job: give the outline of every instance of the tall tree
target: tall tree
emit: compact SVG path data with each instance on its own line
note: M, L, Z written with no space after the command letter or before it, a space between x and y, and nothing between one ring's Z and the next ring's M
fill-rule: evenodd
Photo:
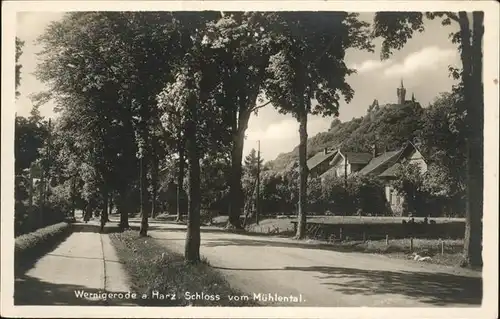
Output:
M185 118L180 105L176 104L170 95L171 91L175 90L174 83L170 83L157 95L157 105L161 114L160 121L166 133L168 140L166 143L178 156L177 163L176 208L177 218L175 219L179 222L182 221L182 217L183 213L181 203L181 195L184 187L185 169L185 164L186 142L184 134L185 126Z
M448 206L456 213L465 213L465 204L463 200L466 189L466 163L467 157L465 143L466 139L464 127L464 122L465 116L462 104L463 100L461 91L453 93L443 93L423 112L422 129L419 137L421 146L420 148L428 160L429 169L434 172L426 174L426 185L431 193L448 199Z
M223 12L222 16L208 24L204 45L212 49L220 62L222 79L222 90L224 94L223 104L226 110L225 115L228 119L232 134L231 147L231 173L229 182L230 190L230 198L229 217L227 226L233 228L242 228L240 217L242 212L243 204L242 173L242 163L245 134L251 114L268 104L259 96L261 92L265 74L265 69L268 63L270 52L270 43L267 34L268 26L267 13L253 12Z
M369 40L368 23L362 22L357 19L357 14L349 14L345 12L285 12L275 14L271 19L274 27L271 36L277 50L271 57L266 83L266 95L278 109L281 113L292 114L299 123L299 165L300 173L298 215L299 219L296 237L301 238L305 237L307 198L307 181L308 177L307 160L307 122L308 114L320 114L324 116L338 115L340 93L348 103L354 92L346 81L346 77L353 72L344 63L345 52L346 48L355 48L372 50L372 45ZM316 103L312 103L313 98Z
M252 148L249 154L245 157L244 162L244 167L246 172L253 178L255 178L257 174L257 172L259 161L261 166L262 166L264 160L261 158L259 159L257 155L257 151L256 150Z
M15 39L16 52L15 55L15 80L16 98L20 94L17 90L20 84L21 76L21 70L22 66L19 62L19 60L23 52L22 49L24 45L24 41L21 41L17 36Z
M42 80L47 82L59 100L63 96L78 96L86 100L86 104L103 110L97 110L92 114L105 114L98 126L109 123L113 117L110 112L115 108L121 109L126 116L119 125L134 129L139 165L139 169L136 176L140 175L141 195L140 205L142 217L140 234L144 236L147 232L149 209L148 169L153 158L150 151L156 140L150 131L151 123L156 115L155 98L170 78L170 57L175 54L180 42L175 27L176 23L170 13L146 12L80 12L68 14L59 22L53 23L41 39L46 48L42 53L44 60L39 69L39 75Z
M256 150L252 148L249 154L244 158L244 164L243 187L245 195L245 222L250 214L254 212L257 205L256 201L260 186L257 182L258 176L260 174L259 170L262 166L264 160L258 157Z
M463 89L464 108L466 112L465 123L467 157L466 176L467 185L466 196L466 225L464 245L464 256L463 265L482 266L482 227L483 205L483 142L484 110L484 98L482 72L483 62L482 43L484 32L484 12L475 12L469 13L462 11L458 12L432 12L425 14L428 19L441 18L442 25L458 24L458 31L450 34L451 41L458 45L462 67L462 71L452 70L454 75L460 78ZM382 60L388 58L394 49L398 50L402 48L412 36L414 32L421 32L425 30L424 13L416 12L379 12L375 14L373 36L383 38L381 56Z
M188 163L188 215L185 252L185 260L190 263L196 263L200 261L200 210L201 200L200 177L200 159L211 149L216 149L226 140L222 138L226 135L220 128L224 127L220 120L223 114L217 106L216 99L213 93L218 91L218 63L215 63L210 49L202 46L207 22L217 17L219 13L209 12L203 14L180 13L175 17L180 21L178 28L180 36L181 49L185 53L177 55L183 58L176 59L175 75L171 85L168 90L168 94L164 96L184 118L184 132Z

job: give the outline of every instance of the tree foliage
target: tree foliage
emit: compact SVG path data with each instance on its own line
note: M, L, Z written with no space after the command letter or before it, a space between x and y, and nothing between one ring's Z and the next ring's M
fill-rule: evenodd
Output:
M483 185L483 139L482 134L484 123L484 95L482 74L483 60L484 12L480 11L469 13L461 11L459 12L430 12L425 14L426 18L433 19L440 18L443 27L455 22L458 26L458 31L450 33L451 42L457 45L462 65L462 70L450 66L451 75L461 80L459 87L463 94L463 110L466 111L465 118L464 132L466 137L466 155L467 159L466 174L467 185L466 194L466 225L464 249L464 265L482 266L482 229ZM423 32L425 28L423 20L424 14L411 12L401 12L395 13L377 12L374 19L374 36L383 38L381 58L385 59L389 57L393 49L401 49L416 31Z
M16 98L20 94L17 90L20 85L21 79L21 72L22 66L19 62L19 60L23 52L22 50L24 45L24 41L21 41L17 36L15 39L15 51L16 49L15 56L15 80Z

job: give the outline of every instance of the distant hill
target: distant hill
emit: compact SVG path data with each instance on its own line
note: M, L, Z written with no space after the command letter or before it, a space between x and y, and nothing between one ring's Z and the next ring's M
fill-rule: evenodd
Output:
M344 122L334 118L331 124L330 129L326 132L322 132L308 139L307 148L309 158L325 148L335 149L341 147L344 151L363 152L371 152L372 145L375 144L380 151L384 149L391 150L399 148L405 141L413 140L417 137L422 126L422 117L424 110L418 102L406 101L403 105L395 104L389 104L379 107L377 103L376 108L369 108L368 112L365 116ZM298 161L298 145L290 152L281 154L274 160L265 164L268 168L279 171L284 170L295 161Z

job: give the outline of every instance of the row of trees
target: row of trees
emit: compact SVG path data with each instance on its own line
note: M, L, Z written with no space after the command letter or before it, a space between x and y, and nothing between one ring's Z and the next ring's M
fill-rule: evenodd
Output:
M189 196L186 259L191 262L199 261L201 186L201 163L229 163L229 226L241 228L240 217L244 201L242 182L242 153L245 133L251 113L270 102L281 112L291 114L299 121L300 142L299 147L298 206L299 224L296 237L302 238L305 233L307 195L307 114L337 115L340 97L349 102L354 93L346 81L346 76L354 72L345 65L344 59L347 48L373 51L372 36L384 37L383 51L386 56L391 48L400 49L411 32L423 29L422 13L394 14L378 13L373 34L369 24L357 19L357 15L343 12L80 12L67 14L61 21L51 24L39 41L43 48L37 75L51 89L35 97L38 104L50 99L55 100L61 113L55 129L53 147L60 161L49 168L58 182L76 185L79 179L83 184L83 198L88 205L101 205L103 219L107 218L111 198L115 198L117 208L121 213L121 226L127 227L126 201L134 185L138 185L141 217L141 235L147 235L148 216L155 211L159 168L172 157L178 161L178 184L182 186L185 158L187 162L187 187ZM461 77L468 72L465 65Z
M351 47L371 49L367 25L358 21L356 15L339 12L310 14L288 13L153 13L115 13L74 13L66 15L62 21L52 24L40 40L44 48L37 74L50 88L49 95L38 95L38 101L54 97L62 112L56 129L69 140L60 142L60 148L70 150L63 163L67 172L85 167L86 171L79 174L85 181L84 190L99 190L87 194L86 202L98 202L92 196L100 198L105 218L110 194L116 192L118 197L125 197L127 190L123 189L136 170L129 168L139 165L141 235L147 234L147 218L154 206L159 163L165 157L161 150L177 156L181 164L187 158L189 203L186 259L193 262L199 259L200 162L212 157L218 161L228 157L231 167L229 195L230 201L229 224L240 229L243 195L241 183L243 142L250 115L265 103L260 97L264 92L268 101L285 113L292 113L301 124L302 141L306 137L307 114L311 112L329 115L337 113L339 93L350 99L353 93L343 78L352 72L343 63L345 49ZM299 208L301 217L300 238L305 225L305 197L301 196ZM301 192L305 194L307 176L302 174ZM319 102L311 107L313 97ZM121 222L126 225L124 213Z

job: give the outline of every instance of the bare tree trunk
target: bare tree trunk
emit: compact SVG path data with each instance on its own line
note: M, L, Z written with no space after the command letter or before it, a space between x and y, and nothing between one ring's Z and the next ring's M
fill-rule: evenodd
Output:
M149 211L148 210L148 196L147 173L147 165L144 153L140 159L140 199L141 197L140 203L141 219L140 232L140 236L144 237L147 236Z
M102 211L100 217L101 229L101 233L104 229L104 226L108 220L109 197L109 196L108 192L105 186L103 186L102 194L103 198Z
M75 216L76 204L76 177L73 176L71 179L71 215L74 219ZM30 178L31 180L31 175ZM31 204L30 207L31 209ZM31 197L31 194L30 195ZM31 202L31 199L30 200Z
M242 228L240 216L241 216L243 203L243 193L241 180L242 176L242 163L241 163L243 154L244 138L245 131L240 127L239 127L233 139L231 154L231 167L230 188L229 192L230 196L230 209L229 213L228 226L238 229Z
M109 209L107 217L107 221L109 222L110 221L109 219L109 215L112 214L114 206L114 197L112 193L110 193L109 196Z
M484 30L483 22L485 13L479 12L473 12L473 35L470 34L468 17L466 12L459 12L462 44L461 57L463 65L464 100L467 113L466 117L467 133L467 165L466 216L466 225L464 243L464 266L482 266L482 226L483 204L483 149L484 103L482 77L482 41ZM472 46L469 42L472 36Z
M129 224L128 217L129 219L128 211L125 207L127 206L124 204L126 196L126 188L125 188L118 190L117 201L117 210L119 211L120 217L120 221L119 226L122 230L126 229L130 227Z
M45 173L42 171L39 187L40 188L39 211L39 223L40 223L39 227L41 228L44 226L45 222L45 214L44 210L45 206Z
M152 188L151 199L151 215L154 219L156 217L157 209L157 204L158 182L158 173L159 167L158 169L159 162L157 157L156 152L154 152L152 158L151 179ZM155 145L156 147L156 142Z
M197 106L193 97L191 97L188 105L189 111L186 127L187 154L189 166L188 170L189 174L189 191L188 214L185 251L185 260L189 263L196 263L200 261L200 243L201 239L200 232L200 204L201 200L200 181L200 160L196 137L197 133Z
M307 113L304 106L298 115L299 125L299 134L300 138L299 149L299 167L300 171L299 184L299 191L298 214L298 224L296 236L297 239L301 239L305 237L306 231L306 222L307 194L307 180L308 176L307 157L307 140L308 136L307 131Z
M244 196L242 184L242 163L245 134L248 127L249 120L258 95L258 90L256 90L250 94L248 94L244 91L240 91L239 102L239 112L235 112L233 115L233 124L232 128L233 132L233 140L231 152L231 174L229 195L230 197L230 206L229 217L227 226L236 228L237 229L243 229L240 218L244 204Z
M181 196L183 188L185 171L185 142L183 138L180 138L179 143L178 149L179 157L179 163L178 161L179 169L177 179L177 190L176 201L177 217L176 219L179 223L183 219L182 217L183 213L181 203Z

